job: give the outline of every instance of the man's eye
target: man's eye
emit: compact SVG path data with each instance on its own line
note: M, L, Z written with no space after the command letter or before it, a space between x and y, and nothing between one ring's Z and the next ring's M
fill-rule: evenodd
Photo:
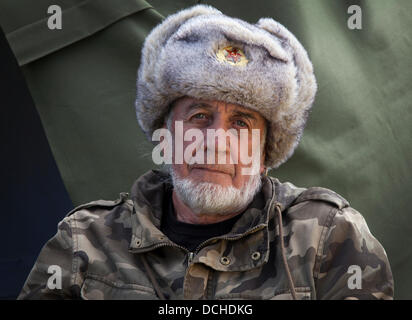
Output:
M197 114L192 117L195 119L202 119L200 120L205 119L207 118L205 114L201 113Z
M241 120L236 120L235 123L236 125L241 127L246 128L248 127L247 123Z

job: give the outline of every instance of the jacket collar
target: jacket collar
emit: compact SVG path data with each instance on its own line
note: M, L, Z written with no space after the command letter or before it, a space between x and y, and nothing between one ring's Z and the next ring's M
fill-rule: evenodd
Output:
M131 252L138 253L150 251L158 247L163 246L174 245L161 231L160 229L164 198L167 193L168 188L172 188L170 176L165 172L157 170L152 170L139 178L134 184L131 191L131 198L133 202L132 227L133 233L129 248ZM243 238L252 233L257 232L264 232L263 236L259 237L262 240L253 244L262 255L262 259L257 263L251 261L249 265L242 264L244 270L245 269L256 267L260 264L267 261L269 256L269 221L274 215L274 210L270 210L273 206L273 202L277 202L281 205L282 211L288 208L305 189L296 187L290 183L280 183L278 179L264 175L262 182L262 188L234 226L231 232L219 238L232 239L238 239ZM228 266L216 265L210 266L219 269L230 271L239 270L235 264Z

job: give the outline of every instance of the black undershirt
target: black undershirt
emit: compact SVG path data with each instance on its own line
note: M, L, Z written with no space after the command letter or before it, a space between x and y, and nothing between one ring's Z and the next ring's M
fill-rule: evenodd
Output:
M211 238L223 235L230 232L236 222L241 216L243 214L239 214L227 220L221 222L210 224L193 224L181 222L177 220L173 205L172 194L172 189L166 194L163 210L163 215L161 221L161 230L170 240L179 245L186 248L191 252L194 252L199 245L205 241Z

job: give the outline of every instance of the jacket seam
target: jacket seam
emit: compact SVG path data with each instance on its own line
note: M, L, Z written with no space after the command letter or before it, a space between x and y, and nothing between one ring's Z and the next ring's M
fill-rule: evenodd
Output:
M327 241L326 237L327 233L330 229L330 228L339 209L333 207L330 211L326 220L326 223L322 230L318 245L316 256L316 260L314 270L314 280L318 280L322 263L324 259L326 241Z

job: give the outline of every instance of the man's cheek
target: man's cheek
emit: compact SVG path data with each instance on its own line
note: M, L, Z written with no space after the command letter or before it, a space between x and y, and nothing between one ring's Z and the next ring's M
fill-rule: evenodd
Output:
M240 133L240 162L242 166L241 175L255 175L260 173L262 160L261 153L262 155L261 148L260 129L252 129L251 135L246 129L242 132L243 128Z

